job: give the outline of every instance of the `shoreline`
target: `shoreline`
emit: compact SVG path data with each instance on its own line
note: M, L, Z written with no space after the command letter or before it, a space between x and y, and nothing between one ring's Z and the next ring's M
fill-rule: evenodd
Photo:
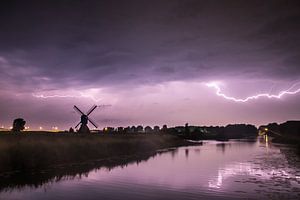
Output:
M165 149L182 146L195 145L194 143L190 142L169 134L149 134L127 135L87 135L69 134L29 133L24 134L0 134L0 175L4 172L23 171L39 170L51 167L52 166L79 163L96 160L116 158L124 156L133 156L141 154L151 155L156 153L157 150Z
M201 143L193 143L172 135L167 134L118 136L106 135L53 135L36 133L40 135L32 134L28 135L0 135L0 166L2 170L0 170L0 191L24 186L35 187L49 182L62 180L66 177L71 178L75 178L86 174L93 170L104 168L109 170L118 166L122 167L132 163L139 163L147 160L152 157L162 153L175 151L179 147L197 145L201 145ZM52 159L53 155L63 149L67 151L61 154L60 163ZM94 148L102 149L103 153L95 152L94 157L82 157L82 155L89 155ZM72 151L72 149L80 146L84 148L79 151ZM12 143L4 147L4 141ZM44 149L42 145L47 145ZM51 148L56 146L56 150ZM35 156L31 155L37 152ZM73 154L79 154L76 156ZM86 146L88 144L91 146Z
M63 146L56 146L61 148L69 144L73 147L78 145L78 143L88 144L85 142L90 142L100 148L99 144L109 144L106 148L111 150L102 155L102 157L70 160L68 162L52 163L50 158L47 166L43 158L47 159L50 152L38 151L42 154L47 154L43 157L36 156L33 160L42 161L43 165L36 166L35 168L28 168L30 165L25 168L12 170L0 171L0 191L8 191L12 189L25 186L30 187L37 187L49 183L66 179L74 179L78 177L84 176L93 170L104 169L110 170L116 167L124 167L130 164L143 162L157 155L174 151L177 151L178 147L202 145L207 140L199 141L188 141L176 136L168 134L136 135L62 135L44 134L36 133L38 134L16 135L12 135L0 136L0 149L3 150L3 140L12 142L11 146L17 143L20 150L24 150L24 143L29 143L30 145L34 145L36 151L42 146L35 146L38 143L30 143L31 140L43 143L47 140L52 145L62 142L63 137ZM3 165L3 151L0 151L0 166ZM124 151L113 151L120 148L120 142L124 145L121 148ZM69 151L62 154L65 156L69 153L74 153L73 151ZM31 151L27 151L23 156L28 156ZM13 149L7 147L6 153ZM47 148L53 147L50 144L46 144ZM21 163L29 160L23 158ZM223 140L216 140L214 141L227 142ZM52 149L54 153L58 149ZM135 148L131 149L133 144ZM85 154L84 150L82 153ZM19 140L14 139L19 138Z

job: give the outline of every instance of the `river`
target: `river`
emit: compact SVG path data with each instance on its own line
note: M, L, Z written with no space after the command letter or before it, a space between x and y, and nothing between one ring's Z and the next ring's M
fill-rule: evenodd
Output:
M0 192L0 199L86 199L129 199L134 200L163 199L273 199L300 199L300 158L295 153L293 147L271 143L265 138L260 138L254 141L238 140L231 140L226 142L210 141L205 141L201 144L194 146L176 148L161 152L143 161L130 163L126 165L118 166L109 169L104 167L91 170L86 173L78 175L71 175L62 176L59 180L46 181L41 184L35 185L10 186Z

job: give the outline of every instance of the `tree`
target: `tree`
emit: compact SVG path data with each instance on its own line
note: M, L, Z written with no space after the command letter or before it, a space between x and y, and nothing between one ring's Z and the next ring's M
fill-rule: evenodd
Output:
M153 131L153 130L150 126L146 126L145 129L145 133L152 133Z
M139 125L138 125L136 129L136 130L138 133L142 133L144 129L143 130L143 126Z
M12 131L15 132L20 132L25 129L25 127L26 121L22 118L18 118L13 121L13 126Z
M162 131L166 132L168 128L167 125L163 125L162 130Z
M156 134L157 133L160 131L160 127L158 126L154 126L153 130Z

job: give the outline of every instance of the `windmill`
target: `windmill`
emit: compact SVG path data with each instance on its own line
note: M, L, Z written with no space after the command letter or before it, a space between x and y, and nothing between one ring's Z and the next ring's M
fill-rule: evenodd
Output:
M81 123L81 125L78 131L80 133L90 133L90 131L87 125L89 121L96 129L98 127L95 122L94 122L88 117L97 107L97 105L92 106L86 114L81 111L75 104L74 107L73 107L76 112L81 115L81 119L79 123L75 126L75 130Z

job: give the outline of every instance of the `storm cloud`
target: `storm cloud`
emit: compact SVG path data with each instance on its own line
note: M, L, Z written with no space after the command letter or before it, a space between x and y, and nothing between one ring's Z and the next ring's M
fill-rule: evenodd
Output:
M281 87L273 83L286 84L292 84L300 80L300 3L296 1L237 1L166 0L162 1L131 0L127 1L62 0L28 1L5 0L0 2L0 88L2 92L23 94L60 92L100 88L110 94L119 94L118 99L122 97L128 98L129 94L124 95L124 90L140 91L140 88L157 87L161 84L167 84L175 82L182 82L189 83L221 80L233 85L228 91L245 95L255 93L257 88ZM253 86L250 92L237 87L238 83ZM110 98L104 103L110 103ZM119 118L114 115L110 118ZM124 115L123 121L128 116ZM3 96L0 101L4 102Z

